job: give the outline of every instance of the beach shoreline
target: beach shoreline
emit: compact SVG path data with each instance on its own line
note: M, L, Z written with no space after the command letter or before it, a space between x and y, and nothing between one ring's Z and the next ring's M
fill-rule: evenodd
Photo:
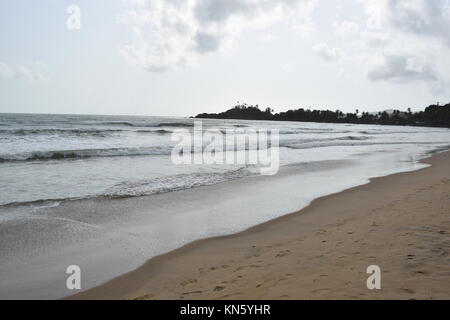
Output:
M448 269L449 233L450 152L441 152L421 161L432 166L420 170L371 179L370 183L314 200L309 206L295 213L280 217L233 235L195 241L178 249L151 259L139 268L109 281L102 285L69 297L69 299L339 299L450 299L450 270ZM366 268L370 265L380 265L382 277L382 290L368 290L366 286Z

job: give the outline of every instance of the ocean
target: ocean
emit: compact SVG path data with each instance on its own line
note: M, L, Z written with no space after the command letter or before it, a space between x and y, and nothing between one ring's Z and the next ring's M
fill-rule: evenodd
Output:
M450 129L437 128L288 122L225 120L201 120L203 129L217 132L236 131L241 134L253 130L277 130L279 134L278 150L280 169L275 176L261 176L256 164L174 164L170 155L177 142L172 139L175 131L189 136L194 129L194 119L167 117L70 115L0 114L0 298L56 298L72 294L65 287L65 267L74 264L79 265L84 275L83 290L92 287L139 266L148 259L198 239L234 233L305 207L314 199L368 182L370 178L419 169L426 165L417 162L433 152L450 148ZM234 151L225 147L224 154ZM259 152L258 147L248 152Z

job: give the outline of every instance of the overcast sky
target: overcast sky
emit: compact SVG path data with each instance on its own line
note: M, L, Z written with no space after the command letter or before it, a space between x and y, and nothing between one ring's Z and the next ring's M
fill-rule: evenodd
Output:
M450 0L164 0L1 0L0 8L0 112L122 114L188 116L203 112L221 112L239 101L273 108L278 111L301 107L328 108L352 112L356 109L370 111L394 108L418 110L437 101L450 102ZM77 5L81 11L81 29L73 30L67 29L67 7Z

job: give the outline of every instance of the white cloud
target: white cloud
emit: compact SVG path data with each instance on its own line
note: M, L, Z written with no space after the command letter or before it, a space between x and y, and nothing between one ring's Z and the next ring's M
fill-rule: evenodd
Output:
M358 36L359 32L360 32L360 28L358 24L350 21L338 21L334 23L334 27L335 29L337 34L344 37L351 37Z
M389 44L389 37L386 33L368 30L362 30L364 31L360 31L359 35L361 40L363 44L369 48L377 49L378 48L382 48Z
M122 47L121 51L125 58L133 64L153 72L161 72L182 65L190 64L198 60L199 56L209 53L224 51L234 45L242 32L249 29L264 30L270 25L283 21L290 25L293 29L302 34L311 32L313 24L310 17L317 0L171 0L128 0L132 8L119 20L133 32L133 40L128 44Z
M324 43L318 43L320 44L316 44L313 48L313 51L317 53L324 61L328 62L332 62L340 60L344 55L342 51L338 48L333 48Z
M415 0L403 1L389 0L385 6L387 22L396 28L407 33L413 33L420 36L433 36L445 42L450 47L450 3L446 0Z
M388 56L384 55L379 57L378 61L369 68L368 73L368 77L372 80L376 81L381 80L392 80L398 82L408 82L416 80L425 80L436 81L437 77L436 73L432 65L428 63L415 62L414 57L402 56L393 56L395 55Z
M334 23L336 35L346 37L346 45L351 47L345 51L352 57L348 61L355 61L365 70L367 77L372 81L391 81L397 83L408 83L418 81L428 84L432 90L440 91L449 87L450 81L450 30L450 0L411 0L407 1L389 0L356 0L363 8L365 15L360 21L338 21Z
M3 62L0 62L0 77L8 79L18 79L32 82L45 80L47 78L43 74L28 67L24 66L12 66L7 64Z
M314 24L327 22L311 20L318 0L126 0L131 6L127 13L119 19L132 33L132 40L120 49L125 58L134 65L152 72L163 72L180 66L194 64L204 55L238 48L240 35L247 30L260 31L259 40L269 43L275 39L274 29L269 28L275 24L284 23L290 26L292 31L296 31L303 35L314 34ZM325 62L338 62L343 73L363 72L370 81L391 81L397 83L424 82L434 90L450 87L450 31L450 0L353 0L358 3L362 14L344 14L353 10L337 9L336 21L332 25L335 31L336 40L341 41L338 49L318 40L313 49Z

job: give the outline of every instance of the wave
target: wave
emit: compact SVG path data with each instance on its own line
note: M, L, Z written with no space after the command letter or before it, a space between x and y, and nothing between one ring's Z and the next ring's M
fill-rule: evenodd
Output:
M360 141L373 139L371 137L365 136L346 136L344 137L336 138L336 140L356 140Z
M160 123L156 126L161 127L193 127L194 125L194 123L177 122L174 122L170 123Z
M56 207L60 205L62 201L73 200L79 200L84 198L79 197L75 197L73 198L69 198L47 199L42 199L26 201L17 201L5 203L0 204L0 208L16 207L21 206L32 206L37 209L42 208L47 208Z
M119 148L97 149L71 150L45 151L28 152L16 154L6 154L0 155L0 162L29 161L55 160L74 159L78 159L100 157L134 156L145 155L171 155L171 147L161 147L140 148Z
M316 131L318 130L330 132L335 132L335 129L333 128L319 128L321 129L313 128L302 127L298 129L301 129L299 130L312 131Z
M110 121L106 122L96 122L91 124L93 125L97 125L116 126L135 127L157 127L158 125L159 124L149 123L139 123L135 122L117 121Z
M439 130L435 130L419 131L418 130L412 131L395 131L377 130L367 130L363 131L358 132L362 134L373 135L380 135L399 134L423 134L436 133L440 133L443 131Z
M173 147L168 145L166 146L143 147L135 148L114 148L92 149L68 150L60 150L38 151L27 152L11 154L0 154L0 162L38 161L55 160L67 160L103 157L135 156L156 155L171 155ZM301 145L309 143L322 143L327 141L346 140L358 140L358 141L370 139L370 137L360 136L345 136L347 137L342 137L326 139L315 139L296 141L292 143L284 144L280 141L280 146L285 146L289 147L293 145ZM244 144L242 145L226 145L226 151L230 151L234 150L239 151L248 150L248 144ZM255 150L266 149L271 147L270 141L268 141L268 146L263 146L257 145ZM193 146L191 146L191 153L194 152Z
M111 157L140 156L155 156L162 155L167 156L172 154L173 147L169 146L156 146L155 147L125 148L88 149L78 150L63 150L41 151L26 152L13 154L0 154L0 163L7 162L43 161L56 160L71 160L92 158ZM248 150L247 145L238 145L236 151ZM229 145L225 151L233 151L235 147L234 145ZM255 150L267 149L267 146L263 147L257 145ZM190 153L194 154L194 146L191 144ZM217 153L222 151L219 147ZM190 148L187 145L185 150ZM269 140L268 147L270 147L270 142Z
M379 131L373 130L375 131L360 131L359 133L363 134L372 135L381 135L398 134L410 134L421 133L418 131Z
M128 133L143 133L163 135L166 134L171 134L173 131L165 129L145 129L137 130L129 129L131 130L121 129L56 129L50 129L46 128L44 129L15 129L4 130L0 129L0 139L8 138L6 137L11 136L20 136L43 135L57 135L61 136L90 137L108 137L116 133Z
M425 144L427 145L433 142L376 142L372 142L350 141L338 141L334 142L321 142L303 143L299 144L293 143L292 144L288 143L280 145L280 147L285 147L291 149L308 149L328 147L335 147L358 146L365 146L388 145L410 145Z
M344 136L342 137L323 138L321 139L314 138L308 139L303 139L295 141L290 140L292 141L287 140L289 144L289 142L295 145L297 144L301 144L317 142L320 143L332 141L363 141L372 139L372 137L364 136Z
M137 197L171 192L205 186L209 186L245 177L253 174L250 168L242 167L235 170L224 172L180 174L176 175L131 182L122 182L97 194L84 196L49 199L43 199L19 202L13 202L0 204L0 207L9 207L30 206L36 209L52 208L59 206L62 202L69 201L74 201L98 199L115 199Z
M137 122L119 121L108 121L110 122L105 122L93 123L93 125L97 125L118 126L147 128L172 127L193 127L195 123L177 122L171 122L149 123Z
M45 128L43 129L27 129L5 130L0 130L0 134L11 135L23 136L30 135L56 135L54 134L63 135L86 136L92 136L103 137L112 133L124 131L123 130L107 129L103 130L85 129L51 129Z
M348 130L342 131L331 131L323 129L293 129L289 130L279 130L280 134L290 135L293 134L340 134L350 133L353 132Z
M118 184L107 190L101 195L104 197L113 198L136 197L170 192L217 184L240 178L251 174L251 171L243 167L236 170L222 173L203 173L181 174L157 178L135 182L125 182Z
M136 130L137 133L146 133L159 134L163 135L164 134L170 134L174 132L170 130L161 129L157 129L159 130Z

